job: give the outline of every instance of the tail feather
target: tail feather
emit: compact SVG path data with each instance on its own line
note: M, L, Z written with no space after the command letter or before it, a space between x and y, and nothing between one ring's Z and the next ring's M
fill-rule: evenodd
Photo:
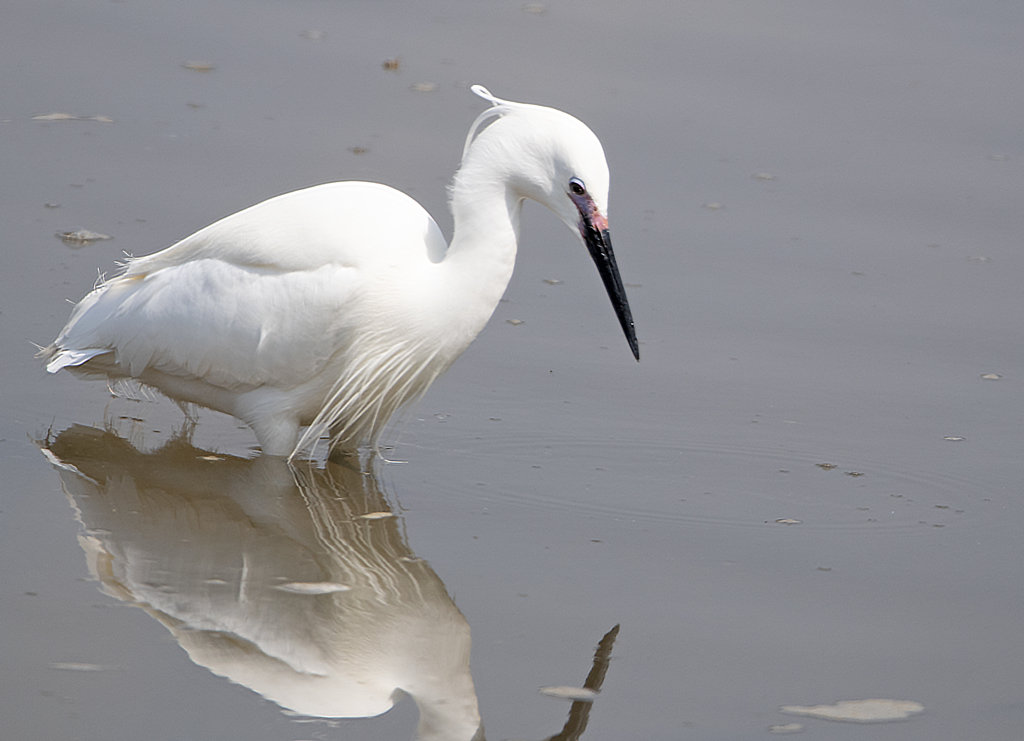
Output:
M46 369L49 373L56 373L64 368L79 366L99 355L110 352L110 349L100 348L74 349L63 349L52 346L43 352L48 358Z

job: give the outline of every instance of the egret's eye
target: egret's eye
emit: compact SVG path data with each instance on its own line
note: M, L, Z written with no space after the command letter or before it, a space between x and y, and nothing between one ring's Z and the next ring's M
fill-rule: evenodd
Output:
M569 184L570 191L577 196L583 196L587 193L585 186L581 180L575 177L570 179Z

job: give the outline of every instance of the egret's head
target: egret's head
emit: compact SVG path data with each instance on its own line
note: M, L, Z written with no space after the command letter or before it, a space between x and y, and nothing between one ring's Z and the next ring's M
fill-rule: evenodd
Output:
M487 159L492 163L501 163L502 175L520 197L534 200L546 206L574 231L581 229L581 208L607 222L609 172L602 145L594 133L582 122L566 113L548 107L510 102L496 98L480 86L475 86L472 91L495 104L477 118L467 138L464 160L472 144L488 151ZM480 128L489 118L498 118L494 125L480 133Z
M481 86L473 86L473 92L491 102L494 106L480 114L470 129L463 155L464 166L471 147L487 160L489 171L521 199L530 198L548 207L571 229L579 234L595 262L634 356L638 359L638 346L628 303L611 247L608 226L609 172L602 145L594 133L579 120L563 112L542 106L514 103L496 98ZM481 125L492 117L498 117L496 122L478 135Z

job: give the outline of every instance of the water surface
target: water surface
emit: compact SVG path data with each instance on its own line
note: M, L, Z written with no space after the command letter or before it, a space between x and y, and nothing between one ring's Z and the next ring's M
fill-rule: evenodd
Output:
M426 716L453 739L484 725L488 739L548 738L563 731L576 705L540 694L538 687L583 685L600 640L619 624L600 692L586 718L583 739L758 739L772 726L800 722L809 736L832 739L1016 739L1024 722L1021 541L1022 253L1024 10L1003 2L548 3L52 2L10 4L0 28L3 252L0 446L5 474L0 500L2 736L59 739L410 739ZM450 230L444 194L479 103L468 84L481 82L501 97L556 106L585 120L603 141L612 171L611 230L641 339L641 364L633 362L594 270L573 236L542 208L526 207L518 270L489 327L391 436L393 459L367 478L322 464L288 477L252 462L252 433L218 414L202 414L190 448L160 452L184 420L168 401L111 397L101 385L46 375L32 353L58 333L71 306L122 257L157 250L222 216L289 189L342 178L382 181L410 193ZM874 727L780 714L778 707L874 698L921 702L923 714ZM374 677L376 691L360 705L351 690L285 692L284 665L308 682ZM54 235L81 227L113 238L69 247ZM420 716L439 696L459 713ZM106 440L100 450L57 446L56 442Z

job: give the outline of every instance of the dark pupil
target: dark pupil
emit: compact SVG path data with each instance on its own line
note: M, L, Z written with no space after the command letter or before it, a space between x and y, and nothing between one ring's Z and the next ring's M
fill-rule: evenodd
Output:
M585 189L581 182L577 180L570 181L570 186L573 193L577 195L582 195L585 193Z

